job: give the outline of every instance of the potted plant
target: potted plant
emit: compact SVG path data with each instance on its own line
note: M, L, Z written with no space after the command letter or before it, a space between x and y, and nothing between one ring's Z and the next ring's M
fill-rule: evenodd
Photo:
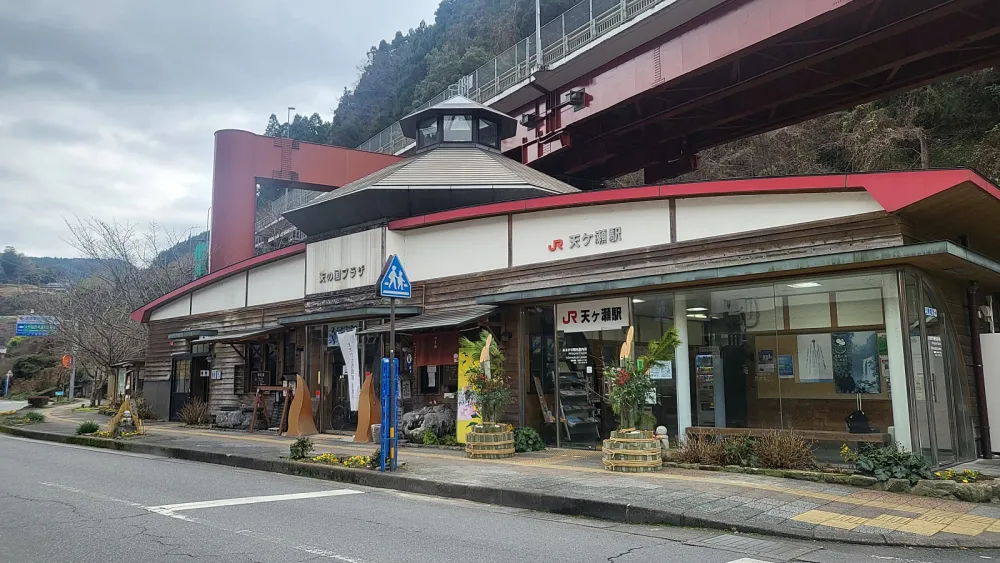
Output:
M610 471L633 472L653 471L662 467L661 444L652 431L636 429L636 424L649 397L655 394L655 384L649 371L660 362L668 362L674 358L676 348L680 343L676 330L672 328L659 339L649 342L647 353L637 359L633 359L634 345L634 328L630 327L620 353L618 365L605 366L604 376L610 387L608 400L619 419L618 429L611 433L611 438L603 441L602 456L604 467Z
M514 453L514 438L512 430L505 424L499 424L498 420L504 409L512 399L512 392L507 383L503 369L504 356L489 331L482 331L477 342L464 337L460 340L460 347L463 353L479 360L468 371L468 385L464 391L466 400L475 408L475 417L481 419L479 423L471 422L469 431L466 435L466 449L468 457L482 459L494 459L512 457Z

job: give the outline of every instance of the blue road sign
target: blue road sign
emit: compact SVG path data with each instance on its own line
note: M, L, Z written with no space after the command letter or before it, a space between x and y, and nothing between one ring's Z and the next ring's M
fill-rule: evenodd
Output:
M411 298L411 285L407 275L397 255L391 255L387 261L378 281L377 285L379 296L384 297L407 299Z
M17 317L15 325L15 336L47 336L53 332L55 321L53 317L34 315L26 315Z

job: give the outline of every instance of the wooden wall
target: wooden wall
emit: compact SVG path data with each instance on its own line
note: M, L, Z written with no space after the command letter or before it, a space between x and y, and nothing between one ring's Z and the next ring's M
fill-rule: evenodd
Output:
M168 334L192 330L209 329L216 330L220 333L247 331L276 323L279 317L303 314L303 302L297 301L283 304L275 304L259 308L251 308L157 321L151 321L148 325L148 341L145 381L170 380L173 355L187 352L189 347L181 344L171 345ZM225 407L240 406L241 398L234 394L234 366L244 362L239 354L229 344L215 344L214 349L214 358L211 369L222 369L222 379L210 380L209 401L212 411ZM242 351L242 345L235 346Z

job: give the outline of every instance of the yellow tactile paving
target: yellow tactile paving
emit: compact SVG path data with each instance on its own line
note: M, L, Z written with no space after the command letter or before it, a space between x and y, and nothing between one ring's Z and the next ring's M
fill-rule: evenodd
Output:
M914 520L911 518L883 514L868 521L867 525L890 530L897 530L902 526Z
M853 516L841 514L837 514L835 517L821 523L821 525L831 527L847 530L851 530L860 526L869 525L870 519L869 518Z
M959 518L943 529L942 531L948 533L953 533L962 535L975 536L979 535L983 532L990 526L990 522L985 523L969 519Z
M917 520L912 520L896 529L899 531L924 536L932 536L946 527L945 525L932 522Z
M818 525L830 520L841 515L836 513L818 510L810 510L792 518L792 520Z
M791 518L797 521L849 530L862 526L869 526L926 536L942 532L974 536L986 531L1000 533L1000 519L977 516L966 514L974 505L961 502L870 491L861 491L848 496L843 496L811 490L743 480L733 476L704 476L681 473L664 472L643 474L643 478L662 479L741 487L797 496L813 500L841 503L860 507L884 509L914 514L916 518L884 514L871 518L867 518L820 510L810 510ZM605 469L564 465L573 460L598 456L600 452L580 452L573 454L559 454L542 458L523 457L515 460L478 460L477 463L489 463L513 466L534 466L565 471L609 475ZM149 430L159 433L286 445L289 440L265 435L223 433L156 425ZM371 445L355 444L330 435L312 437L320 448L365 448ZM409 449L404 452L407 457L454 460L457 456ZM51 414L50 418L73 423L78 422ZM612 474L618 477L629 478L627 474Z
M916 519L927 522L932 522L945 525L951 524L959 518L960 514L956 513L939 511L940 510L932 510L923 514Z

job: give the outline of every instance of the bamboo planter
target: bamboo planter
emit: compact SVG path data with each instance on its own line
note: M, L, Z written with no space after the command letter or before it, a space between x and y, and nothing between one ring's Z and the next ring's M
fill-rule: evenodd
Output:
M651 431L629 429L611 432L611 438L603 441L602 460L606 470L619 472L648 472L660 470L663 464L661 450L661 444Z
M507 430L507 425L486 423L474 425L466 435L466 447L467 457L474 459L500 459L514 457L514 433Z

